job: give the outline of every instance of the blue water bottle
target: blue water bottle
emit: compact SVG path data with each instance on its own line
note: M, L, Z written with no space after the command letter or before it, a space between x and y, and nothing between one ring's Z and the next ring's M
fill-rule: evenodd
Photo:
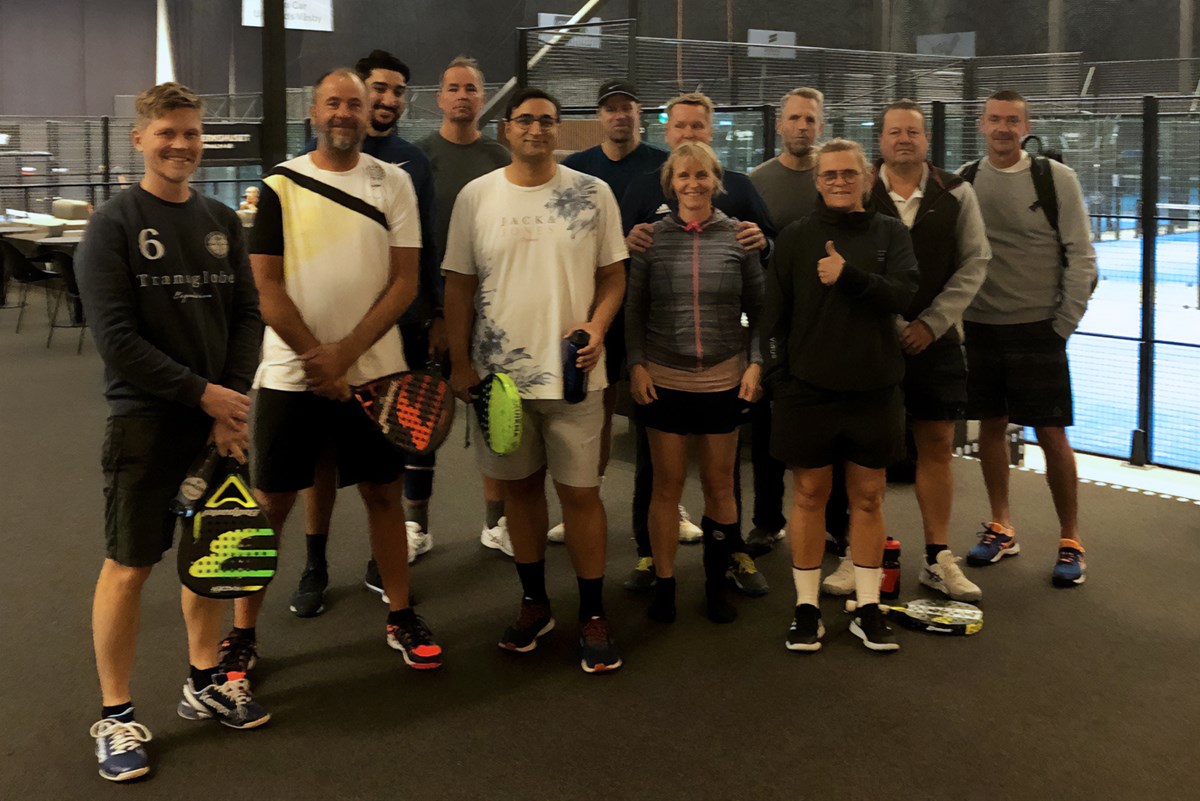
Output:
M563 382L564 400L569 403L579 403L585 399L587 391L587 374L583 369L577 366L578 352L590 343L590 335L582 329L578 329L563 340Z

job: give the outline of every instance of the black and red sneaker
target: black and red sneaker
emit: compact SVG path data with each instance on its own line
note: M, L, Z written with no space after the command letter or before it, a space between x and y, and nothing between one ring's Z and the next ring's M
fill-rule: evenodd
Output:
M401 653L406 664L414 669L423 670L435 669L442 666L442 648L434 641L432 633L420 615L413 614L399 624L389 623L386 628L388 645Z
M550 632L556 624L551 614L549 601L534 601L524 597L521 602L518 618L513 624L507 627L499 644L502 649L524 653L535 650L538 638Z
M227 674L231 673L250 674L258 662L257 642L254 638L241 634L235 627L219 645L219 665L218 672Z
M607 620L601 617L594 617L582 624L580 632L581 666L586 673L598 673L615 671L622 666L623 662L618 652Z

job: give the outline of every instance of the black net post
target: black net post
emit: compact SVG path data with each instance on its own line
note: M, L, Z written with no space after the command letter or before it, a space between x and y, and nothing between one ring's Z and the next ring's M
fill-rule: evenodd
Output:
M776 151L776 132L775 107L769 103L762 106L763 124L763 136L764 146L763 161L773 158Z
M105 201L110 197L111 189L110 185L112 170L111 125L110 117L106 115L101 117L101 147L102 155L101 178L103 185L101 194Z
M944 168L946 152L946 107L943 101L933 101L931 110L932 134L930 157L932 161L936 166Z
M515 75L518 88L525 88L528 84L528 73L529 63L528 40L529 30L525 28L517 28L517 49L515 69Z
M1138 376L1138 428L1134 430L1132 437L1130 463L1136 466L1150 465L1153 458L1153 444L1151 436L1153 404L1153 370L1155 326L1157 219L1159 161L1158 156L1159 135L1158 100L1155 96L1144 96L1142 103L1142 189L1140 209L1142 233L1142 270L1141 325Z

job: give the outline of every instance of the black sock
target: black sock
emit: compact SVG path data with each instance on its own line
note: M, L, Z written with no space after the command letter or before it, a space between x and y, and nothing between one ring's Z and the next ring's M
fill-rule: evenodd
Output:
M499 523L500 518L504 516L505 512L503 500L491 501L493 500L485 500L485 522L488 528L495 528Z
M928 565L932 565L936 563L938 554L944 550L948 550L948 545L930 544L925 545L925 557Z
M747 552L747 548L742 533L740 524L736 522L726 524L713 524L724 534L726 543L730 553Z
M387 624L401 626L412 622L415 618L415 612L410 606L406 608L389 612L387 618Z
M305 539L306 540L307 560L307 566L312 567L325 568L327 563L326 560L326 549L328 538L328 534L308 534Z
M102 706L101 718L115 718L119 717L123 720L127 722L134 720L134 709L132 700L124 703L110 706Z
M738 524L719 524L707 517L703 517L701 527L704 535L702 560L705 574L705 593L707 614L714 622L723 623L731 622L737 618L737 611L725 598L724 580L732 550L729 541L734 532L738 531Z
M256 642L256 631L255 627L245 628L241 628L234 626L230 635Z
M548 601L545 585L545 559L531 563L516 563L516 567L522 587L524 597L530 600L540 602Z
M212 677L214 673L218 672L219 667L215 666L207 669L200 669L190 665L190 677L193 689L198 691L213 683Z
M577 578L580 599L579 614L579 622L583 623L594 617L605 617L602 596L604 578L589 579Z
M411 504L406 501L404 507L406 521L415 522L419 525L422 531L428 531L428 503L416 504Z
M654 586L654 598L648 611L649 617L654 621L669 623L674 621L676 617L676 607L675 603L676 591L676 580L673 576L668 578L656 577L656 582Z

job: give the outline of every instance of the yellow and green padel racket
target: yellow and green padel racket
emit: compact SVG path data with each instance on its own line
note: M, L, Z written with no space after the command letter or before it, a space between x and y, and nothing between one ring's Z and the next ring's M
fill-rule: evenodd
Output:
M507 455L516 451L520 446L522 427L522 409L519 391L511 377L503 373L491 373L470 391L470 397L484 441L493 452L499 455Z

